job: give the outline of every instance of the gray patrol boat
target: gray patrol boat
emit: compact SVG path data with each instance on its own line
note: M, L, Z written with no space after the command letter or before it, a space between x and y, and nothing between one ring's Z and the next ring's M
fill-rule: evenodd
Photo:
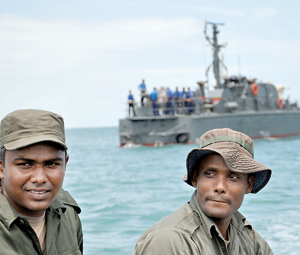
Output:
M142 106L135 105L135 115L131 117L129 116L119 120L119 134L121 147L132 147L138 144L149 146L159 146L174 143L195 143L203 133L211 129L227 127L244 133L255 139L256 138L284 137L300 135L300 110L296 103L290 103L288 99L283 99L283 93L284 87L276 87L272 83L257 82L256 79L248 79L243 76L233 76L225 78L221 83L220 67L224 65L219 57L220 48L226 45L218 45L218 25L224 24L216 23L206 22L204 31L206 39L212 47L213 51L213 61L212 63L214 76L216 83L213 89L207 91L205 84L207 82L198 82L199 87L192 98L168 98L165 87L158 89L158 99L155 103L158 108L153 109L153 105L148 94L140 95L148 99ZM212 25L213 31L213 38L209 37L206 32L207 25ZM206 72L207 78L210 66Z

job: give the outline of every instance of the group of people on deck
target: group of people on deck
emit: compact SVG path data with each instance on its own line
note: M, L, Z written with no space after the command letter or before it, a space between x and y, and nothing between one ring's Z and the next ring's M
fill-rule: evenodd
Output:
M179 91L177 86L174 92L167 86L166 93L166 97L164 102L164 106L162 108L163 114L168 115L174 115L175 111L186 114L191 114L193 111L193 104L192 100L195 95L195 93L188 87L186 92L185 87L183 87L182 91ZM141 106L144 107L145 105L144 98L149 99L151 102L153 110L153 114L156 116L160 115L159 111L160 107L158 100L159 94L155 86L150 94L147 94L147 90L146 87L144 78L139 86L139 89L141 93ZM130 90L128 97L129 113L129 117L132 108L133 116L136 115L134 107L134 98ZM179 108L185 109L180 111L179 112Z

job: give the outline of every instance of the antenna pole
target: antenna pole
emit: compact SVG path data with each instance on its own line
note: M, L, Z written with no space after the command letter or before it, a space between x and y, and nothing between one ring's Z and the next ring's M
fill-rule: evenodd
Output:
M225 25L224 23L220 23L206 22L205 24L205 28L204 32L207 40L213 48L213 70L216 82L216 88L222 88L221 82L220 79L220 63L219 54L220 48L226 46L226 44L220 45L219 46L218 41L217 34L219 33L218 29L218 25ZM212 41L208 36L206 33L206 28L207 24L212 25L213 27L213 36Z

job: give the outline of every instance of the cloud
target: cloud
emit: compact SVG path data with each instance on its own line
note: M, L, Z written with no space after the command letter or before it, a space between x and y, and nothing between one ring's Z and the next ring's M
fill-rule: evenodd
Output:
M53 53L67 55L71 56L76 52L75 56L81 58L89 55L90 52L96 50L131 50L137 47L145 47L155 44L163 44L172 40L188 36L198 31L198 24L195 19L184 18L180 19L149 18L139 19L125 19L109 22L88 22L82 23L58 21L49 21L37 20L7 15L0 16L1 45L7 49L16 50L15 54L22 57L29 57L25 53L32 49L31 53L33 57L37 57L41 52L50 54Z
M258 9L254 8L256 9L252 9L251 14L252 12L252 16L256 19L269 19L270 17L274 16L279 12L274 8L256 8Z
M64 70L69 69L90 61L99 61L99 56L107 61L115 61L118 57L118 53L112 54L113 51L123 52L120 55L130 51L143 50L149 47L160 47L165 45L172 41L177 41L195 34L199 31L197 20L187 18L179 19L149 18L139 19L125 19L109 22L88 22L82 23L59 21L50 21L38 20L22 17L7 15L1 15L0 18L0 56L2 60L1 67L5 69L14 68L21 70L23 72L31 74L39 71L46 74L53 73L58 70Z

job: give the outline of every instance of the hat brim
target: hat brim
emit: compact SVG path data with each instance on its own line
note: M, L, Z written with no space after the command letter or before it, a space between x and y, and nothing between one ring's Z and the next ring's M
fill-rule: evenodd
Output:
M189 185L193 186L192 181L194 175L195 169L195 164L205 156L214 153L221 155L224 161L227 166L231 171L246 174L251 174L251 173L255 176L255 180L253 188L251 193L256 193L262 189L268 182L271 176L271 170L267 167L253 159L250 153L245 153L245 150L241 146L237 144L233 146L232 143L223 142L221 148L219 143L217 146L213 144L201 149L194 149L188 154L186 162L187 170L187 175L185 180Z
M62 146L67 150L68 149L66 144L62 141L58 139L58 138L51 135L42 135L38 136L28 137L20 139L5 144L5 148L8 150L15 150L28 146L32 145L37 143L49 141L47 142L53 142L58 144Z

